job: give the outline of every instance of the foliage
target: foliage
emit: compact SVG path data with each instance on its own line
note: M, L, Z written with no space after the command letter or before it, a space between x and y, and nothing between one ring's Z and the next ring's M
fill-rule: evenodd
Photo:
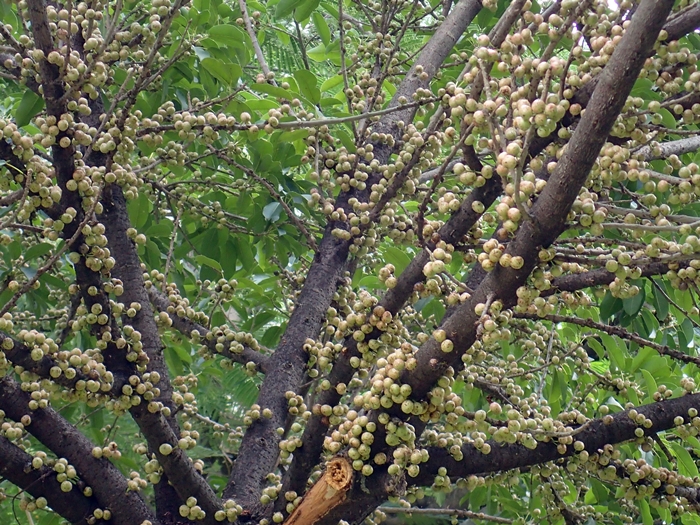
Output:
M0 4L0 513L3 523L138 523L297 522L301 508L309 525L382 520L412 510L416 524L429 515L487 523L700 523L699 354L695 337L700 325L700 139L699 4L683 0L490 1L164 0L21 1ZM330 459L354 474L320 505L310 486L324 487Z

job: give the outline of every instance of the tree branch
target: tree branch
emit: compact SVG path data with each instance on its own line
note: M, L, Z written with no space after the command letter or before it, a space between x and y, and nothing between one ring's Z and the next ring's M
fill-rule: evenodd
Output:
M458 243L482 215L473 209L474 202L481 202L487 210L503 190L499 177L491 177L483 186L475 188L437 233L435 241L428 241L426 248L433 250L438 240L451 244ZM283 492L291 490L301 492L311 471L321 451L321 447L328 423L327 419L319 415L313 415L307 423L302 439L305 446L294 454L292 464L283 481ZM416 284L425 280L423 269L430 257L428 250L422 250L409 264L399 276L395 287L388 290L377 306L394 315L403 306L413 292ZM350 364L352 357L361 357L356 340L350 338L344 342L346 346L338 357L328 378L331 384L348 383L356 371ZM524 2L516 1L509 6L490 34L491 42L498 47L505 39L512 25L518 18ZM475 172L479 172L483 167L472 146L464 146L463 150L465 163ZM335 406L342 396L332 387L320 393L317 404ZM381 331L375 329L364 339L367 341L381 337ZM282 501L277 501L275 510L282 510ZM482 87L474 87L475 92L481 91Z
M180 317L170 310L174 307L165 294L159 292L155 287L151 286L147 290L151 302L159 311L168 313L173 323L173 327L189 339L196 330L204 340L200 343L206 345L213 354L219 354L236 363L245 364L251 362L255 363L257 370L266 373L269 357L243 344L243 353L235 353L228 349L221 351L216 350L217 339L208 339L206 335L212 331L207 328L192 321L186 317Z
M697 151L700 147L700 136L694 136L672 141L660 143L653 149L649 146L645 146L637 151L636 155L640 155L648 161L667 158L672 155L680 155L691 152Z
M61 368L58 362L53 357L45 354L39 360L32 359L32 349L0 330L0 350L9 362L42 378L56 383L69 389L74 389L79 381L87 382L91 378L82 372L81 368L74 368L75 376L69 379L63 372L55 378L51 374L51 370L55 368ZM128 380L128 376L112 373L114 380L110 386L103 382L102 386L109 387L109 395L121 395L121 388ZM53 341L47 340L46 345L52 345ZM100 389L101 394L107 392Z
M596 322L590 319L585 319L578 317L549 314L542 317L535 314L521 313L515 313L513 317L517 318L533 320L546 320L556 323L567 323L590 328L631 341L643 347L645 346L651 348L661 355L665 355L682 362L687 363L692 363L700 366L700 357L694 357L679 351L670 349L667 345L662 345L641 337L636 334L632 333L620 326L614 326Z
M170 409L165 415L160 409L152 413L146 402L132 407L130 411L149 444L151 452L155 454L167 477L183 501L192 495L197 499L197 503L206 513L205 523L215 524L214 513L222 508L219 499L206 481L196 469L184 450L178 447L179 427L173 415L172 387L164 360L162 344L154 318L149 296L146 290L140 260L134 244L126 233L131 226L126 209L126 202L121 188L115 184L105 187L104 213L99 217L106 229L105 233L116 262L112 270L112 276L122 281L124 289L121 300L127 304L138 303L142 307L129 323L140 333L144 351L148 356L147 370L159 373L160 379L158 386L160 392L155 401ZM160 447L164 444L172 445L172 454L163 454Z
M0 405L6 416L18 422L25 416L31 417L31 423L24 427L50 450L60 457L64 457L75 467L83 481L93 489L93 494L101 508L108 508L112 510L114 523L130 525L141 523L145 520L155 520L153 513L144 502L138 493L130 491L126 479L112 463L105 458L96 458L91 454L94 446L83 434L51 408L30 410L28 406L31 396L22 390L20 384L8 375L0 380Z
M441 328L456 350L446 353L434 337L428 340L416 353L417 366L411 371L405 371L400 378L401 383L410 385L413 400L423 400L437 380L450 368L459 369L463 366L461 353L457 349L469 349L476 339L480 318L476 307L498 300L508 303L514 300L518 288L524 284L538 260L538 252L541 246L549 246L557 237L565 226L565 219L616 119L661 28L673 5L673 0L643 0L603 72L586 111L542 193L531 210L533 220L522 223L514 240L509 243L506 254L523 257L524 264L517 269L498 266L486 276L472 296L458 307L453 315L443 322ZM343 515L352 516L353 522L363 519L367 512L358 512L359 502L352 499L355 511L342 504L323 523ZM413 417L411 421L419 435L425 427L425 423ZM396 417L405 418L399 407L395 405L386 410ZM381 426L375 435L375 443L383 444ZM372 508L376 503L363 504L362 508ZM371 453L378 452L375 444Z
M262 409L269 408L273 417L257 419L249 428L242 441L239 454L224 493L225 498L231 497L254 514L260 509L259 496L267 475L276 465L279 454L278 445L281 439L276 430L284 426L288 416L285 392L296 391L303 382L307 358L303 348L306 339L317 337L327 310L344 270L349 250L349 243L333 236L333 230L345 224L330 222L327 227L299 298L277 350L270 359L270 369L279 372L266 375L261 387L258 403ZM478 0L464 0L456 6L437 30L399 86L389 106L397 105L400 97L411 98L417 89L426 87L465 29L482 7ZM409 120L416 110L408 109L387 115L372 130L377 132L389 134L396 139L400 137L399 120ZM365 202L369 196L369 190L342 193L335 204L349 213L352 208L348 203L351 197ZM381 166L387 163L394 147L385 144L376 144L373 153ZM383 171L370 174L365 187L370 188L383 176ZM419 66L424 73L416 72Z
M74 525L88 525L93 522L88 520L99 505L94 497L88 498L75 489L67 493L60 490L60 484L55 480L56 473L52 468L45 466L35 470L31 466L33 457L12 443L4 437L0 435L0 475L35 498L45 497L52 510L60 515ZM95 523L103 523L101 520Z
M411 480L411 484L419 485L431 483L440 466L446 467L451 477L467 477L474 474L484 474L526 467L572 456L576 453L573 446L569 445L563 455L558 448L559 444L554 440L538 441L537 448L531 450L521 444L502 444L489 441L491 449L489 454L484 454L470 444L462 446L463 459L457 462L445 448L429 447L430 460L422 465L420 475ZM700 394L696 393L641 406L634 409L639 414L652 421L652 426L648 428L637 424L629 414L630 410L625 410L610 416L589 421L585 429L576 434L576 439L585 445L585 450L592 454L609 444L613 445L636 439L636 430L641 427L644 436L652 436L660 432L675 428L675 417L682 417L685 425L693 420L687 413L691 408L700 409Z

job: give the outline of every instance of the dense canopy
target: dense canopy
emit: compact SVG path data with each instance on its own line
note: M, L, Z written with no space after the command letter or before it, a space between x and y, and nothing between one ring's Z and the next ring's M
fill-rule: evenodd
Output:
M397 519L415 524L429 516L483 523L548 524L700 524L700 352L700 69L700 3L683 0L259 0L21 0L0 3L0 515L1 523L155 525L203 523L342 525Z

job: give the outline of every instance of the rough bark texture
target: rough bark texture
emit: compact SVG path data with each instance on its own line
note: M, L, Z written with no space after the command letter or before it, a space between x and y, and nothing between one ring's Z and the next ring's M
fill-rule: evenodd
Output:
M331 232L334 228L345 225L330 222L325 232L301 293L284 334L268 365L276 374L266 376L261 388L258 403L263 408L271 408L273 416L268 419L262 418L254 422L244 436L239 453L224 494L225 498L232 498L254 513L259 509L259 496L265 477L275 467L279 454L278 445L281 439L276 429L284 426L287 419L287 402L284 392L297 390L303 382L307 357L302 347L306 339L317 337L333 295L343 274L349 251L349 244L334 237ZM394 99L404 96L411 97L416 90L426 86L465 29L481 8L481 3L475 0L466 0L460 2L441 25L398 88ZM399 136L398 120L412 118L416 108L410 108L405 111L389 114L373 127L373 131ZM367 199L368 191L352 192L341 195L335 207L349 211L348 200L353 195L363 201ZM386 144L376 144L375 157L381 165L388 162L392 149ZM366 181L369 189L383 174L375 173ZM427 78L415 72L418 65L423 67Z
M411 484L420 485L431 484L440 466L446 467L451 477L464 477L474 474L483 474L522 468L572 456L577 453L572 446L568 446L563 454L557 450L557 443L553 440L539 441L534 451L520 444L506 444L489 441L492 447L489 454L484 454L470 445L461 447L465 458L457 462L445 448L430 447L430 460L421 469L419 476L410 480ZM679 416L683 418L685 425L693 419L687 415L690 408L700 409L700 394L690 394L681 397L645 405L635 408L638 414L642 414L654 423L650 428L637 425L626 410L613 415L607 424L602 418L591 421L584 430L576 434L575 439L585 444L585 450L592 454L602 450L606 444L617 444L636 439L635 432L636 428L642 428L645 436L652 436L656 433L676 427L673 419Z
M19 383L8 376L0 379L0 407L8 417L19 422L25 415L31 417L31 423L25 428L43 444L59 457L66 458L76 469L82 481L92 488L95 499L101 508L108 508L112 510L114 523L126 525L138 524L147 519L157 523L152 512L137 493L128 490L127 480L108 459L92 457L93 443L78 430L51 408L30 410L28 404L31 398L27 392L22 391ZM71 492L78 490L75 486ZM48 501L53 505L53 500Z
M88 525L88 520L94 511L99 506L94 498L89 498L83 495L77 489L65 494L60 489L60 485L56 480L56 474L52 468L44 466L39 469L33 469L31 465L32 457L4 437L0 437L0 476L6 479L19 487L24 487L25 491L35 498L45 497L54 511L74 525ZM101 519L94 523L106 523Z
M411 386L413 399L423 399L441 375L450 367L459 368L461 364L461 352L466 351L475 341L479 317L475 312L476 305L494 300L512 301L518 287L524 284L536 262L539 248L552 243L561 232L570 208L586 178L619 113L656 38L673 5L671 0L656 2L649 0L640 4L625 35L613 54L598 83L585 113L547 185L532 209L533 220L524 222L515 238L508 246L507 253L522 256L526 264L519 270L498 267L486 276L470 299L464 303L441 326L455 345L455 351L446 355L433 337L417 352L418 365L414 371L404 373L401 381ZM352 521L357 522L367 514L341 505L336 511L352 516ZM360 499L367 499L371 508L379 502L374 496L359 495ZM377 431L373 453L381 442L382 431ZM419 434L425 426L412 420ZM331 516L323 523L331 523Z
M666 23L663 28L667 33L667 41L677 40L695 30L700 24L700 4L695 4L677 15ZM596 75L592 80L576 91L573 98L571 100L571 104L578 104L585 108L588 104L594 91L601 77ZM556 137L556 133L552 133L549 137L536 137L532 142L529 153L533 157L542 152ZM558 127L569 127L579 118L567 113ZM698 100L685 100L683 105L687 104L689 107ZM654 52L650 49L645 56L652 56Z
M488 180L484 186L475 189L437 233L436 239L426 241L426 248L432 250L439 240L452 244L457 244L477 222L481 214L474 211L473 204L479 200L487 209L502 192L501 180L496 177ZM328 422L326 418L316 414L308 422L302 438L304 447L295 454L290 468L284 480L283 491L292 490L298 492L302 491L312 469L317 463ZM378 305L393 315L397 313L413 293L415 284L425 281L423 268L430 258L428 250L423 250L414 257L398 278L397 285L386 293ZM328 379L334 385L349 382L355 372L350 363L351 357L360 357L356 341L350 339L345 342L346 346L335 363ZM511 27L519 17L524 1L520 0L511 4L498 22L489 36L493 45L498 46L504 41ZM479 172L483 167L472 146L464 146L464 162L475 172ZM418 59L420 65L432 58L444 60L447 55L436 55L436 51L446 43L439 39L437 44L433 46L429 44ZM315 402L322 405L336 406L341 397L334 388L320 393ZM458 12L462 19L461 24L468 18L467 24L476 15L473 6L466 10ZM376 329L367 336L366 340L377 339L382 333ZM449 41L454 35L454 29L446 33L444 39ZM405 94L403 82L393 100L398 100L399 91ZM275 510L282 510L283 504L279 500ZM480 93L484 85L480 85L472 88ZM466 7L464 1L459 7ZM386 125L383 121L380 125Z
M440 467L445 467L452 481L472 475L480 475L527 467L566 458L576 454L572 446L568 446L564 454L560 453L556 443L541 441L534 450L519 444L501 444L490 441L491 449L490 454L484 454L469 444L462 447L463 459L457 462L445 448L429 447L430 460L421 465L419 476L412 478L393 478L385 472L377 473L371 479L371 490L365 491L357 482L348 497L347 503L339 506L320 523L330 525L336 520L343 519L352 524L358 524L378 505L392 495L400 493L406 482L412 486L431 485ZM612 416L612 422L605 423L603 419L592 420L587 427L576 435L576 440L583 442L590 455L596 453L608 444L617 444L636 439L635 429L640 427L629 416L627 409ZM700 409L700 394L690 394L682 397L641 406L634 409L653 422L652 428L643 428L645 437L675 427L674 418L681 416L686 424L692 419L687 415L690 408Z
M466 350L473 344L479 319L474 310L477 304L499 300L510 301L518 287L523 285L536 263L539 249L552 243L561 232L570 208L586 178L607 136L635 81L647 54L654 44L657 35L672 6L670 0L663 2L643 2L633 17L631 24L603 72L588 107L555 170L531 211L533 220L524 222L513 241L509 243L506 253L522 256L526 264L519 270L507 269L498 265L482 282L471 298L460 306L457 312L441 326L453 342L456 349ZM448 354L442 352L438 343L432 337L417 353L418 366L414 372L404 374L403 380L411 386L413 394L417 399L422 399L448 366L460 367L462 353L458 351Z
M294 456L293 461L285 481L284 490L302 491L312 468L317 464L328 424L327 418L315 415L309 421L302 438L304 445ZM502 190L499 178L492 178L483 186L474 190L471 194L438 232L439 238L448 243L458 243L461 239L474 225L480 216L471 208L474 201L481 201L486 207L494 202ZM397 313L413 293L415 284L425 281L423 268L430 258L427 250L423 250L411 260L409 264L399 276L396 287L387 291L378 305L393 314ZM334 365L328 379L332 385L349 382L356 370L350 365L350 358L361 356L355 339L345 341L346 346ZM341 397L334 388L320 393L315 402L322 405L336 406ZM376 339L382 335L378 329L367 335L367 340ZM434 243L428 241L428 248L434 248ZM475 165L471 169L481 169ZM478 163L475 154L473 160Z
M116 263L112 271L113 277L120 279L124 285L124 293L120 299L126 304L137 303L141 305L141 309L131 321L132 326L140 332L144 350L148 356L147 370L158 372L162 379L157 385L161 394L153 399L174 411L175 407L172 402L172 388L164 358L162 345L145 285L140 262L134 243L128 237L126 232L130 225L122 189L115 185L111 185L105 189L103 215L99 217L106 228L105 232ZM166 417L160 412L151 413L145 402L131 408L131 413L148 442L151 452L155 454L167 477L162 483L170 482L182 500L195 496L198 503L207 514L204 523L214 523L214 513L221 508L219 499L204 478L196 470L184 451L178 447L179 427L174 417ZM160 453L159 446L165 443L171 444L173 452L167 456Z
M532 222L524 221L506 253L522 256L526 263L520 271L498 267L488 274L478 265L465 282L476 290L468 301L445 316L442 327L455 345L455 352L445 355L433 338L419 350L417 370L405 373L400 380L412 387L414 398L423 398L448 367L461 367L461 355L475 342L479 320L474 306L499 299L507 308L515 304L515 290L526 282L537 261L538 250L551 244L564 229L566 217L590 170L672 6L672 0L642 0L625 35L602 74L579 90L572 101L587 107L582 118L565 117L564 126L579 122L572 139L531 211ZM174 418L149 411L144 402L130 411L166 473L156 491L158 519L137 494L125 490L126 480L109 461L94 459L89 453L93 444L52 409L28 410L28 394L9 376L0 381L0 406L12 420L31 415L30 432L53 452L68 459L95 491L91 499L74 490L64 496L49 469L32 470L26 466L31 457L0 436L0 473L35 496L43 495L57 512L74 523L83 523L96 506L112 509L114 523L137 524L146 518L155 523L188 496L195 496L208 515L204 522L211 525L221 502L177 444L179 430ZM247 431L224 494L244 506L244 520L268 516L270 508L262 509L258 499L267 474L275 470L279 456L280 429L288 424L286 391L298 393L305 380L307 356L302 347L307 338L317 338L334 294L346 271L350 243L333 237L331 230L348 226L338 220L327 227L286 330L276 352L269 358L249 349L231 359L240 362L254 361L267 374L257 403L272 410L272 418L257 420ZM109 185L104 191L104 212L99 218L106 226L110 249L117 262L112 275L124 282L124 303L138 302L143 309L130 322L141 334L149 371L157 371L163 380L157 400L174 410L161 342L150 303L167 312L167 297L146 291L139 257L126 232L130 225L121 188ZM356 524L388 496L402 491L407 480L391 478L381 467L363 484L356 480L351 488L347 475L337 488L324 476L289 519L291 523L330 525L341 518ZM440 466L447 466L451 477L519 468L567 457L574 453L570 446L563 455L552 441L542 441L534 451L520 445L492 444L491 454L485 455L470 446L463 446L464 461L455 461L444 448L430 448L431 459L411 483L430 485ZM482 5L477 0L458 1L399 86L389 106L427 86ZM302 493L311 470L317 465L328 422L324 417L312 416L282 487ZM457 244L481 216L471 209L477 199L488 208L503 191L496 176L470 195L426 247L432 250L438 240ZM60 203L46 213L54 217L72 206L79 214L66 228L63 237L71 238L83 216L83 201L78 193L66 190L66 182L73 178L75 149L55 146L50 150L58 182L63 191ZM576 436L592 454L606 444L634 439L637 426L625 411L612 417L612 422L594 421ZM672 428L676 415L688 422L688 409L700 406L700 393L637 408L655 424L645 434ZM425 277L421 271L430 256L425 249L404 269L395 288L387 292L379 305L395 315ZM399 123L414 119L415 104L383 117L371 130L394 140L373 142L375 157L382 166L390 163L402 133ZM49 114L58 118L66 112L60 68L40 60L41 85ZM542 296L610 283L616 275L603 269L556 278ZM46 55L55 48L42 0L26 0L35 44ZM102 275L87 268L83 257L74 267L86 307L99 303L105 313L111 313L107 294L87 294L88 287L101 287ZM14 348L4 352L10 362L47 378L54 362L49 356L33 362L29 348L13 339ZM110 343L104 353L105 363L116 378L112 395L118 395L125 379L139 371ZM700 26L700 4L681 11L663 26L672 41ZM332 385L348 382L355 373L349 358L360 355L355 341L348 341L329 378ZM494 30L491 40L495 46L506 35L520 8L515 1ZM349 213L351 197L367 202L369 190L353 190L340 194L335 206ZM662 156L694 150L700 146L696 137L662 147ZM0 141L0 157L23 170L24 166L6 141ZM642 266L642 277L663 274L670 263L654 262ZM341 396L332 388L315 399L321 404L337 405ZM200 327L185 319L174 319L175 327L186 334ZM553 139L535 139L529 154L539 154ZM94 327L93 334L120 332L114 319L107 327ZM377 431L374 449L387 450L382 427ZM79 373L72 381L62 376L55 382L72 388L84 376ZM391 192L400 190L409 169L392 181ZM173 453L165 457L157 451L162 442L174 445ZM90 163L109 164L109 157L95 151ZM368 189L383 177L381 170L370 174ZM470 167L477 171L479 162L472 149L464 148L472 155ZM12 205L21 190L0 202L0 206ZM420 434L425 424L413 417L410 421ZM388 198L384 197L373 213L375 218ZM274 510L281 510L286 502L281 496ZM376 329L367 338L378 338L382 333ZM0 332L0 344L10 337ZM61 131L56 140L70 135ZM84 242L79 236L75 251ZM405 417L394 407L392 414Z

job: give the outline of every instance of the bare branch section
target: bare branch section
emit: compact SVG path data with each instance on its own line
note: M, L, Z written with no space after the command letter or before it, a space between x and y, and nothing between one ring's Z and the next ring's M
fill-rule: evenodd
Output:
M458 509L422 508L408 508L381 506L377 510L385 514L403 514L407 516L453 516L458 518L474 520L483 520L488 522L510 524L513 520L496 516L492 516L484 513Z
M108 459L94 457L92 453L94 446L82 433L51 408L41 408L32 411L28 407L31 398L29 393L23 391L19 383L7 375L0 380L0 407L8 417L16 421L21 421L26 415L31 422L24 427L50 450L60 457L66 458L75 468L84 482L93 488L94 495L101 508L112 508L114 522L125 525L141 524L144 520L150 520L155 523L155 518L150 508L146 505L137 492L130 491L126 479Z
M239 0L239 5L243 18L247 32L251 40L255 53L256 59L257 59L265 79L273 80L270 76L271 71L270 71L259 43L248 12L246 0Z
M568 291L570 292L611 283L615 278L615 274L603 268L577 274L569 274L552 280L550 289L542 292L541 295L545 297L558 292ZM637 267L641 269L641 277L649 277L664 274L670 270L668 262L656 261ZM682 263L679 267L683 267Z
M68 493L61 491L60 485L56 480L56 473L52 468L45 466L35 470L31 465L33 457L28 454L5 438L0 435L0 475L35 498L45 498L52 510L60 515L74 525L88 525L92 523L103 523L90 521L91 516L98 505L94 497L87 498L77 490L72 490Z
M269 408L273 417L257 419L246 433L224 494L224 498L233 498L246 509L254 512L260 508L259 497L265 478L278 461L280 437L276 428L284 427L288 409L285 393L296 390L303 381L307 359L303 346L307 338L316 338L334 293L343 274L349 251L349 243L333 237L332 230L346 225L331 222L327 227L307 276L306 281L284 334L276 351L270 360L270 369L277 371L274 378L267 375L261 387L258 403L262 409ZM465 0L457 5L436 32L398 88L394 98L410 97L420 88L426 87L465 29L481 8L481 3L475 0ZM409 109L405 114L401 112L389 114L374 127L374 131L399 136L397 121L411 119L416 109ZM350 212L351 206L347 203L352 196L366 202L369 193L365 192L349 192L339 197L336 206ZM376 144L375 157L381 165L388 162L392 149L388 144ZM368 189L382 177L382 173L373 173L367 182ZM417 71L419 65L423 73Z
M22 190L17 190L12 192L4 197L0 198L0 206L9 206L14 203L19 201L21 199L23 192Z
M696 151L700 148L700 136L695 136L668 142L660 143L657 147L653 148L646 146L640 149L637 153L649 161L666 158L672 155L680 155Z

